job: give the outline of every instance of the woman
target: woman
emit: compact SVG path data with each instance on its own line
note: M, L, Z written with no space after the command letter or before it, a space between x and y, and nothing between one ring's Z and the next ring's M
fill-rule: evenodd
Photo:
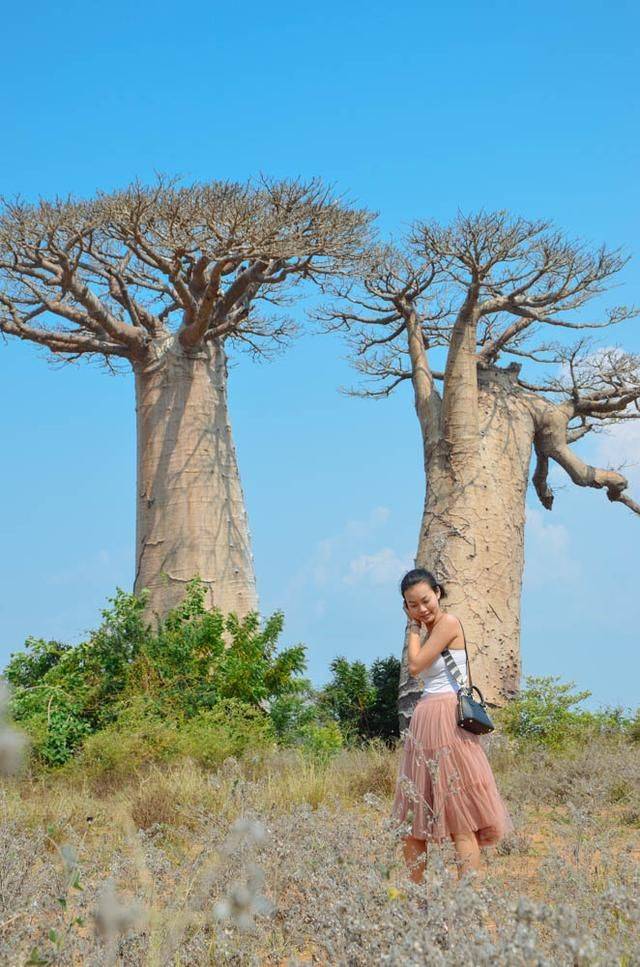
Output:
M404 610L409 618L408 669L411 676L424 678L425 686L422 698L416 704L405 741L392 815L400 823L410 823L411 833L404 838L403 851L412 881L420 882L425 871L427 843L453 840L459 877L468 869L480 869L480 848L495 844L508 832L513 831L513 824L498 791L492 771L479 736L457 726L457 692L460 687L445 665L442 653L447 647L466 681L467 674L465 643L460 620L439 606L446 592L430 572L420 568L408 572L400 582Z

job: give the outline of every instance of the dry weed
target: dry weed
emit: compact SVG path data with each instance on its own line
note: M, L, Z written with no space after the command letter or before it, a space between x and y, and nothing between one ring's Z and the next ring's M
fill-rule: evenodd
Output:
M636 749L602 741L564 760L533 752L518 760L503 742L488 750L500 760L499 784L518 827L513 837L485 855L484 877L456 881L452 848L431 848L424 884L409 881L389 816L399 754L378 746L346 751L325 764L287 750L227 761L215 772L202 771L189 762L137 776L97 797L95 789L67 776L7 783L3 794L0 838L0 962L22 966L28 962L93 965L293 965L447 964L502 965L633 966L637 961L640 883L637 830L628 820L635 815L638 766Z

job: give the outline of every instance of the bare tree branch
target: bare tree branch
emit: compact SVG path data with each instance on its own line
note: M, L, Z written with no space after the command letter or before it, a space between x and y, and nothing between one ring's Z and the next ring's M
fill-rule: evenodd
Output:
M37 331L43 345L68 344L72 334L79 345L100 346L100 352L138 359L153 351L153 344L175 331L186 348L195 348L204 340L236 336L254 352L257 345L270 340L279 348L294 329L289 320L277 321L260 313L262 301L280 308L292 299L295 281L323 279L341 270L368 241L372 216L333 196L320 181L274 181L263 178L256 183L215 182L182 187L162 177L151 188L135 183L125 190L88 201L59 200L32 205L4 201L0 215L0 290L10 323L3 331L28 339L33 314L62 319L73 331L46 325ZM66 335L61 341L52 334L59 331Z
M334 284L331 291L336 301L317 314L328 331L345 331L357 371L381 384L380 390L354 390L355 395L385 396L409 377L413 380L417 406L425 423L425 399L440 400L431 389L436 376L430 369L426 349L447 347L443 393L437 419L431 414L431 426L439 426L451 460L452 446L460 449L462 468L478 447L478 372L493 369L504 354L545 368L541 379L518 373L513 386L544 407L556 407L563 423L548 451L543 433L535 436L537 462L533 482L543 506L550 508L554 499L547 480L550 458L573 468L575 483L606 488L610 498L631 505L623 492L627 484L612 471L598 471L591 484L572 461L569 446L587 435L619 422L640 417L640 358L616 349L597 349L583 336L572 345L540 339L542 332L564 333L611 328L638 315L634 307L616 306L604 310L599 318L587 317L582 310L591 299L604 293L627 260L618 250L594 249L564 237L547 222L513 218L504 212L458 216L450 226L416 221L401 247L378 246L354 264L351 277ZM415 317L423 338L407 323Z
M121 345L115 342L109 342L94 337L60 331L57 332L33 327L25 324L17 324L7 317L0 315L0 332L6 335L10 335L48 347L55 354L96 354L120 356L128 359L128 351Z
M608 499L613 502L621 502L636 513L640 513L640 506L625 492L629 485L626 477L616 470L595 467L586 463L569 445L572 431L567 427L572 416L572 407L569 401L559 404L554 404L539 396L531 400L536 429L534 443L538 461L533 480L534 486L543 506L550 510L553 500L553 495L546 482L549 460L553 460L566 471L573 483L579 486L606 490Z
M532 479L533 485L541 503L547 510L551 510L553 503L554 495L548 483L549 459L534 438L534 446L537 458L535 470Z
M429 290L437 272L434 265L419 264L410 252L400 250L390 245L381 245L368 250L352 265L350 277L335 280L325 289L335 300L314 313L326 331L344 331L352 351L356 369L367 378L383 384L380 389L367 387L348 390L350 395L378 398L387 396L406 379L412 379L416 408L423 431L429 435L438 431L441 401L428 360L428 348L445 344L448 307L439 307L429 299Z
M553 459L564 468L574 483L580 486L586 486L606 490L608 499L613 502L620 502L626 505L636 514L640 514L640 505L623 492L628 488L628 479L616 471L594 467L587 464L567 446L561 445L554 448Z

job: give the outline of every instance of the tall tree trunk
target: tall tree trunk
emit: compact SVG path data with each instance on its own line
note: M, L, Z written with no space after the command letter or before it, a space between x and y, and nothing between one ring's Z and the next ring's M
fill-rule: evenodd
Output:
M244 615L257 607L256 585L246 512L228 414L226 357L222 343L210 342L193 350L185 350L175 335L165 342L152 363L135 366L137 425L137 538L135 592L149 588L148 614L163 616L182 599L186 583L197 574L208 588L208 606Z
M535 428L529 394L516 387L516 370L492 368L478 370L479 453L477 461L470 461L465 472L452 474L447 443L442 437L430 448L425 447L426 497L415 564L435 571L447 588L446 608L460 617L466 632L473 680L489 703L500 706L517 692L520 682L520 606L524 551L525 502ZM421 686L406 671L406 658L404 654L399 697L400 727L408 725Z

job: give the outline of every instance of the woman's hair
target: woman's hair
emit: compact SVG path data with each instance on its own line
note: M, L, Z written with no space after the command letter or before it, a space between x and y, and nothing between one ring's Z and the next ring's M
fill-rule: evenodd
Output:
M434 592L439 588L440 590L440 597L444 598L446 593L443 584L437 581L433 574L429 571L423 568L417 568L407 572L402 579L400 586L401 593L404 599L405 592L411 587L417 584L424 582L428 583Z

